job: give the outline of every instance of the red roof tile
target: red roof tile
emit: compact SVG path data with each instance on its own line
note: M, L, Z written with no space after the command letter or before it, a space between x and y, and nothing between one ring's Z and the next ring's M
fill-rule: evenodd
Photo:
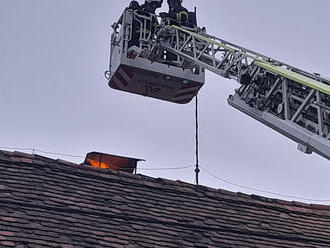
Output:
M330 247L330 206L314 205L271 199L259 196L236 193L164 179L157 179L144 176L93 168L89 166L75 164L64 161L51 159L37 155L0 151L0 247L31 247L94 248L113 247L128 248L197 247L201 248L226 247L268 247Z

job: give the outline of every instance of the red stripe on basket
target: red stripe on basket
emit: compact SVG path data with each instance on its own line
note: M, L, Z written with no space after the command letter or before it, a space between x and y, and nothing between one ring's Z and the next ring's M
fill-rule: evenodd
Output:
M116 76L119 81L126 87L128 86L128 82L122 77L120 73L116 73Z
M133 78L133 74L130 68L126 66L122 66L122 68L127 75L132 79Z

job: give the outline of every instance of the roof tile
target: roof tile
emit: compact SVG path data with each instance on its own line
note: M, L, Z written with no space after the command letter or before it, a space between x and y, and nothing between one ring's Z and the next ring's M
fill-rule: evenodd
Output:
M15 242L7 241L1 241L0 244L6 247L13 247L17 244Z
M55 160L36 155L0 151L0 241L1 247L25 246L30 247L100 248L111 247L130 248L145 247L170 248L199 247L203 248L226 247L242 247L246 248L267 247L281 248L302 247L330 247L330 210L328 206L291 202L209 188L202 186L198 187L184 182L153 178L142 175L136 175L94 168L81 164L80 165L60 160Z

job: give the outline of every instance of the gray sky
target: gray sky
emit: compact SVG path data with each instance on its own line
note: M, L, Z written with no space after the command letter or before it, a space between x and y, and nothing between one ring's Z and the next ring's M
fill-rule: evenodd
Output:
M194 164L194 103L182 106L112 90L108 86L102 72L108 68L110 25L117 20L128 1L96 0L0 0L0 101L1 111L0 146L31 147L43 150L82 155L95 150L107 153L143 158L147 160L141 167L155 168L184 166ZM238 87L237 83L208 72L205 85L200 94L200 159L201 165L220 177L239 184L264 190L307 198L330 200L330 162L316 155L308 156L297 151L295 143L228 106L225 99ZM217 0L193 1L184 0L185 5L190 9L197 5L199 25L207 27L208 33L313 72L318 72L325 76L330 76L329 46L330 0L276 0L237 0L221 1ZM142 171L148 175L194 182L194 169L173 171ZM206 174L201 172L201 184L213 187L248 193L261 194L224 183ZM65 158L72 161L83 162L79 159Z

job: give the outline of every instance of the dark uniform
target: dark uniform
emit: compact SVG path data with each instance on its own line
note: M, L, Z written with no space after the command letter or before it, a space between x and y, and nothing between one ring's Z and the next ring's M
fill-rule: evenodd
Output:
M151 32L151 34L155 34L155 30L158 24L157 17L156 19L155 12L155 8L150 3L147 3L143 4L137 8L136 8L132 10L136 10L139 15L152 18L152 19L151 23L149 20L145 23L142 17L140 21L139 22L139 17L135 17L133 20L132 29L132 38L130 42L129 43L129 47L134 46L138 46L140 45L140 41L141 33L147 38ZM135 7L136 6L135 1L132 1L130 5L131 7L132 3ZM144 30L142 28L144 27L141 27L141 23L146 25ZM144 32L142 33L143 30Z
M144 3L146 4L141 5L139 13L141 14L141 13L147 17L151 18L151 22L149 21L146 22L146 32L148 33L155 34L156 27L159 25L157 18L155 14L156 9L149 3Z
M171 8L169 11L168 16L171 20L170 21L170 25L184 25L188 23L189 23L189 13L187 9L182 6L178 6L178 7Z
M139 45L140 34L137 32L135 31L140 29L139 26L140 26L137 20L133 19L132 24L132 35L131 39L128 43L128 47L136 46L140 46ZM131 1L130 5L129 5L128 9L135 11L140 9L140 6L138 2L136 1Z
M189 11L180 4L177 5L179 6L171 7L171 5L168 13L162 13L160 14L162 18L169 18L169 25L174 25L181 26L181 25L185 26L189 26L190 22L189 13ZM171 61L176 61L178 57L174 54L170 52L167 51L166 54L166 60Z

